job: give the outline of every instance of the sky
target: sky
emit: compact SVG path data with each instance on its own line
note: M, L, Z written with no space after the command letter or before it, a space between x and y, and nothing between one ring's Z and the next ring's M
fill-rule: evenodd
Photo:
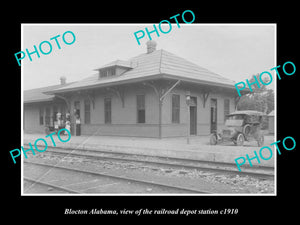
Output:
M151 31L154 24L158 27L157 22L152 24L22 24L22 36L21 51L34 51L34 44L38 49L40 42L49 41L52 45L52 52L47 55L40 54L40 58L35 54L31 54L32 62L27 56L21 61L22 67L23 90L36 88L59 84L61 76L65 76L68 82L78 81L96 73L95 69L117 59L126 60L146 52L147 35L140 40L140 46L134 36L134 32L141 30L145 31L145 26ZM239 82L251 77L252 75L267 71L276 66L275 62L276 50L276 26L272 24L190 24L180 23L180 28L174 23L170 32L166 34L159 32L160 36L158 38L155 32L150 35L157 43L157 49L163 49L229 79ZM74 44L68 45L63 42L62 35L67 31L72 31L76 38ZM57 46L54 40L49 40L57 35L61 50ZM72 41L72 35L65 35L67 42ZM47 44L43 44L43 51L48 52ZM163 30L168 30L168 25L162 27ZM274 88L274 82L267 87Z

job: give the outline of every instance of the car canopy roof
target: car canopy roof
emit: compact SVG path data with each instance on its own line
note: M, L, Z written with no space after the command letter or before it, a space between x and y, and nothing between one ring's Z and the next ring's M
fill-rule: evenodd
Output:
M227 115L249 115L262 116L266 115L265 113L257 111L251 110L244 110L240 111L236 111L229 114Z

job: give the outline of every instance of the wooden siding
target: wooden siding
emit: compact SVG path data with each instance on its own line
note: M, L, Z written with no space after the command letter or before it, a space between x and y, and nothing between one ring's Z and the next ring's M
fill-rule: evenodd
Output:
M152 88L139 83L140 84L133 84L124 88L124 105L116 92L109 89L97 89L94 91L93 102L90 106L90 124L85 124L84 119L84 102L88 99L86 95L82 93L74 93L70 99L71 113L71 124L75 123L73 114L74 108L74 102L79 101L79 106L81 118L81 135L105 135L124 136L147 137L159 137L159 103L158 96ZM186 102L186 86L177 86L164 99L162 106L162 137L173 137L186 136L188 129L187 125L188 119L188 108ZM197 135L208 135L210 132L210 99L213 98L217 99L217 124L218 128L224 127L224 99L230 99L230 112L234 112L234 94L226 94L221 91L210 93L207 99L205 108L203 104L202 93L200 88L194 88L190 87L189 89L192 96L197 98ZM27 105L24 109L25 113L25 132L44 132L44 126L39 126L39 106L42 104L35 104L31 106ZM137 107L136 96L140 94L145 95L146 120L144 124L137 124ZM172 94L176 94L180 96L180 119L179 123L172 123ZM111 124L105 124L104 117L104 100L105 96L111 98Z

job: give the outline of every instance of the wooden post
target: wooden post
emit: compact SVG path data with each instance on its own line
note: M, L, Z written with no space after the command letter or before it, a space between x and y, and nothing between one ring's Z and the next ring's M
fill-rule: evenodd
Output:
M162 107L164 99L164 98L182 81L178 80L170 87L167 87L167 89L165 92L161 85L154 82L143 82L143 86L144 85L151 87L155 92L158 98L159 104L159 122L158 126L159 130L159 137L161 140L162 136Z

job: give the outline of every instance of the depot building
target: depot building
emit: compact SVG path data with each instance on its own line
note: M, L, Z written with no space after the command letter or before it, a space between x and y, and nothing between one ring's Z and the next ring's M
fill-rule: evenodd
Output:
M44 133L47 127L53 127L57 113L61 113L64 121L66 113L70 112L71 133L74 134L76 119L75 114L80 117L80 135L106 135L161 138L168 137L178 137L188 135L209 135L212 131L224 127L225 116L234 110L239 97L234 86L235 82L210 71L187 60L162 49L156 51L156 43L148 40L146 52L127 60L116 60L96 69L97 73L77 82L67 83L65 77L61 77L61 84L24 91L24 106L23 125L25 133Z

